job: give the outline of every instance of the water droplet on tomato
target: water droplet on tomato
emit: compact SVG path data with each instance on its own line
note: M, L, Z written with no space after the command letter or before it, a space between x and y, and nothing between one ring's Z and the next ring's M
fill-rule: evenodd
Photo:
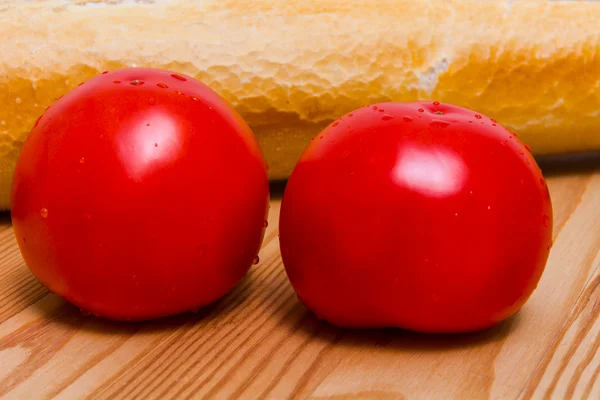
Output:
M548 227L549 225L550 219L548 215L544 214L543 217L543 221L544 227Z
M258 255L256 256L255 256L253 260L253 264L256 265L260 262L260 259Z
M353 113L350 113L346 116L350 117L353 117Z
M529 146L528 145L524 145L525 149L529 152L531 153L531 150Z
M456 212L454 215L457 217L460 215Z
M146 126L150 126L150 123L147 123Z
M319 139L323 139L323 135L322 137L321 135Z
M439 115L443 115L443 112L441 111L435 111L434 114Z
M424 112L424 109L422 108L420 108L416 111L420 112Z
M47 208L43 208L40 210L40 214L42 218L47 218L49 213L49 212Z
M337 121L333 123L332 126L333 127L335 127L339 125L339 122Z
M134 79L136 80L133 80L129 82L131 86L132 85L135 86L139 86L144 84L144 82L138 79Z
M200 100L198 97L194 96L193 96L190 98L194 101L199 102Z
M497 126L497 124L492 124L492 126Z
M187 81L187 79L181 75L174 73L175 74L171 74L171 78L172 77L178 80L183 81Z
M384 121L389 121L395 118L392 115L386 114L384 115L383 115L381 119Z
M430 124L431 127L438 128L445 128L449 126L450 124L450 123L445 121L439 120L433 120Z
M161 88L166 88L164 89L168 88L168 85L167 85L163 83L158 83L155 85Z
M149 98L148 100L148 104L150 105L154 105L156 102L157 101L153 98Z
M439 106L440 104L440 102L436 101L434 101L433 104L435 106Z
M100 134L99 137L101 139L105 138L104 137L104 134Z
M385 112L385 110L383 109L379 109L378 112Z
M522 150L521 150L518 152L522 155L524 155L524 151Z
M315 311L313 311L315 316L316 316L317 319L322 321L325 320L323 316Z
M158 143L154 143L154 147L158 147Z
M413 120L412 118L408 116L404 116L403 118L402 116L403 121L409 123L407 122L412 122Z
M497 121L493 119L490 119L492 123L497 124Z
M487 210L491 210L491 206L489 204L487 207Z
M475 118L480 119L482 119L482 116L478 114L475 114Z
M107 71L103 71L102 74L106 74L109 72Z
M79 161L82 165L83 164L85 163L85 158L83 157L81 157Z
M264 220L263 225L264 228L267 228L268 226L268 221L266 220Z
M118 84L122 82L119 80L114 80L113 83Z
M181 95L185 94L184 93L180 91L177 91L176 89L175 93Z
M467 121L470 123L473 123L473 121L471 120Z
M376 106L372 106L373 111L374 110L377 110L379 108Z

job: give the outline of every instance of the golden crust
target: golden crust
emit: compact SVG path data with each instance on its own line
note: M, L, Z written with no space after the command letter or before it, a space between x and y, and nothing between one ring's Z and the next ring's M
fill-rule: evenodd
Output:
M445 0L418 1L393 0L374 3L355 0L310 0L303 2L283 2L276 0L205 0L197 3L184 0L127 1L111 0L41 0L29 2L10 0L0 5L0 203L0 207L7 207L10 182L18 150L33 122L55 98L101 71L136 65L170 69L197 77L227 99L250 124L264 149L273 179L286 178L309 139L334 118L370 102L433 99L468 107L493 117L517 133L538 154L600 149L600 2L580 2Z

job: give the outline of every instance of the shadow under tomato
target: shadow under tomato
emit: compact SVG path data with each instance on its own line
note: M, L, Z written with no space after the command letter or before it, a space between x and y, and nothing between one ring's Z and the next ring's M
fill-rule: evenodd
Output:
M287 182L287 180L274 180L276 181L271 181L269 182L270 192L271 199L281 199L283 196Z
M580 153L546 156L536 157L536 161L546 177L554 176L569 175L599 171L600 169L600 152L588 152L586 153Z
M4 226L5 225L10 225L12 224L10 211L6 210L2 210L1 212L0 210L0 225Z
M56 297L56 302L62 303L57 307L46 307L43 301L32 305L36 312L42 315L42 320L50 322L54 325L63 325L69 329L83 331L100 333L104 335L114 335L131 334L141 330L146 333L159 332L168 332L177 330L185 326L190 326L199 324L206 325L213 323L219 324L219 320L225 320L233 314L244 302L250 291L246 290L247 275L232 291L222 298L211 304L201 308L196 312L188 312L156 319L143 321L116 321L89 315L83 315L79 308L53 294L48 295Z
M521 318L518 314L486 330L468 333L446 334L429 334L409 331L397 328L363 329L354 329L340 328L318 318L309 310L302 305L298 303L288 315L302 313L301 319L294 324L294 329L315 340L356 349L364 348L371 350L384 347L386 351L401 352L411 351L422 352L435 352L453 350L458 348L477 347L490 343L501 341L519 325ZM284 317L283 322L287 322Z

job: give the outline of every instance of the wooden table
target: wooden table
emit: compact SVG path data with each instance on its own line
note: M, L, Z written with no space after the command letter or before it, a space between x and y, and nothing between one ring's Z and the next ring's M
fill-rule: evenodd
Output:
M338 329L320 321L298 303L286 277L278 251L277 224L280 201L275 194L268 227L260 261L234 291L217 304L202 311L146 323L114 323L80 315L78 310L50 293L29 273L19 254L7 214L2 217L0 235L0 397L13 398L141 398L316 398L325 399L362 398L393 399L416 398L600 398L600 155L540 160L547 177L555 209L555 241L545 273L536 292L519 315L492 329L475 334L446 336L422 335L397 330L353 331Z

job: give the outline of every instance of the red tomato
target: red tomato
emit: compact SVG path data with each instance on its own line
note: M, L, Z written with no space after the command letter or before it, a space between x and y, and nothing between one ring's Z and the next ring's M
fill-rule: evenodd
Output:
M466 109L446 104L420 102L416 103L388 103L362 108L339 119L313 140L296 166L285 190L280 217L280 241L284 265L300 300L322 318L340 326L353 327L398 327L417 331L442 333L472 331L489 327L516 313L528 299L541 277L550 250L552 231L552 207L545 181L533 157L516 136L489 118Z
M138 320L160 317L198 308L219 299L246 275L259 249L263 237L269 199L266 166L259 144L248 126L220 96L193 78L161 70L134 68L105 73L87 81L52 105L36 124L22 149L14 177L11 202L14 230L24 258L30 269L49 289L88 312L111 319Z

